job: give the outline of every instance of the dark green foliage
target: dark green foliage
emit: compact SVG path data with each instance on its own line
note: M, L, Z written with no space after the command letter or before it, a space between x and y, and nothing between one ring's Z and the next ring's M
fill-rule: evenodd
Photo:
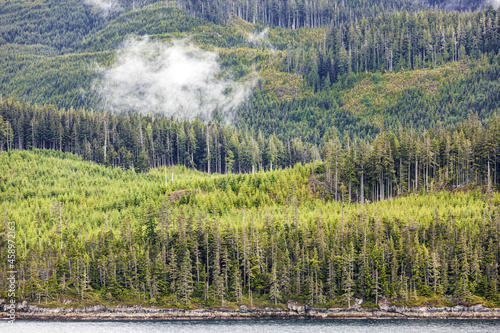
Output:
M270 98L263 98L259 92L255 93L248 106L243 106L239 112L239 128L254 128L270 134L275 133L281 139L300 138L306 142L312 142L316 144L323 143L325 137L336 135L336 128L343 133L355 133L362 138L372 137L379 132L379 128L365 117L354 114L338 106L341 97L333 92L320 92L314 96L289 101Z
M231 16L236 16L249 22L295 29L302 27L319 27L327 25L333 22L337 23L353 20L360 19L364 16L375 16L381 13L389 13L397 10L404 11L413 11L429 7L410 1L400 0L386 0L374 2L367 0L352 0L348 2L338 2L315 0L309 2L302 0L251 0L243 2L231 0L221 0L215 5L209 0L201 0L196 2L182 1L181 8L198 16L204 17L216 23L224 23L231 19Z
M372 16L370 12L378 7L364 1L346 4L344 8L340 3L328 16L299 14L305 21L298 21L290 16L291 24L276 16L266 17L271 12L257 12L255 22L286 27L290 24L301 29L272 28L268 32L268 42L255 43L247 41L248 34L261 32L265 27L235 19L227 20L217 15L230 13L254 21L245 3L232 6L223 1L216 6L202 6L202 2L190 3L180 2L181 8L166 7L163 1L148 1L135 4L130 1L120 1L120 10L111 11L107 16L84 4L75 5L77 10L85 10L88 17L96 17L94 26L90 22L77 38L70 34L78 30L68 28L59 33L72 41L65 52L54 40L34 33L32 41L26 42L7 39L0 49L0 59L3 65L0 75L1 92L4 97L39 104L51 103L59 107L97 109L103 104L92 86L98 83L97 67L111 66L114 57L113 52L126 39L132 36L152 35L154 39L167 40L189 37L197 44L218 51L222 68L239 80L245 80L255 70L262 78L249 102L242 105L235 120L237 128L269 136L274 133L283 142L296 138L318 145L337 132L342 137L372 138L384 128L397 129L399 125L420 131L441 125L454 125L467 119L470 112L477 112L481 120L488 118L499 108L498 87L499 13L492 8L471 13L427 11L421 12L398 12ZM372 74L373 85L390 85L382 72L398 72L435 69L462 61L467 71L449 77L430 73L436 92L430 93L424 83L416 82L416 86L396 92L382 104L374 104L374 96L364 95L359 99L368 112L359 113L346 104L345 95L358 88ZM10 15L20 12L35 18L46 10L44 5L29 5L21 11L7 10L3 17L7 24L23 32ZM316 11L332 4L324 2L312 9L298 4L297 11ZM288 2L270 3L263 1L262 8L277 6L286 12ZM346 15L356 8L366 17L356 20ZM65 5L51 4L55 13L64 17ZM402 2L383 8L405 9L408 3ZM6 8L19 8L21 2L14 1L5 3ZM309 28L303 26L326 26L326 30ZM266 73L269 69L281 79ZM70 50L75 53L60 56Z
M323 160L326 165L318 169L326 172L313 179L323 190L321 195L337 200L362 201L365 197L373 201L380 200L407 192L440 188L451 186L456 187L474 184L499 183L498 174L500 167L500 120L497 114L482 122L477 113L468 115L468 120L450 128L440 125L420 133L411 128L407 129L400 126L396 131L387 130L377 134L373 140L346 135L342 138L335 132L327 133L324 144L312 145L295 138L281 141L274 134L269 137L252 130L236 130L226 125L196 121L176 121L162 117L142 116L135 114L117 116L107 113L55 109L50 107L40 107L10 102L1 102L0 107L3 131L0 137L0 150L43 148L75 153L85 159L103 164L142 172L161 166L181 165L210 173L246 173L287 167L300 163Z
M332 82L349 73L410 70L434 67L441 64L454 61L480 58L482 54L497 55L500 49L500 12L489 8L488 10L470 13L416 12L417 13L400 12L385 16L369 17L359 22L352 21L347 24L333 25L329 28L326 44L318 54L317 67L320 81L328 75Z
M83 1L73 0L60 1L56 0L45 0L28 3L23 1L7 0L0 3L0 45L9 44L34 45L45 45L50 46L62 53L67 53L79 49L82 42L86 35L95 30L101 29L106 21L98 11L92 10L91 6L85 5Z
M125 13L109 23L105 28L87 37L81 47L88 52L103 51L113 49L120 45L128 36L160 35L167 34L170 36L179 38L184 36L182 33L190 32L203 25L209 24L207 22L188 15L183 11L173 8L162 8L156 9L147 8Z
M133 114L117 116L113 114L71 109L61 110L48 106L40 107L22 103L0 102L0 115L4 118L5 126L10 126L13 130L7 143L7 135L0 143L0 149L55 149L80 155L85 159L108 165L130 169L134 169L138 172L147 171L150 167L182 165L211 173L252 172L271 169L271 162L276 169L291 166L297 163L306 163L314 159L314 146L298 140L281 141L275 136L268 140L259 132L236 130L227 125L212 123L206 124L198 120L192 122L184 121L177 121L160 116L156 117ZM269 151L269 145L273 145L273 150Z

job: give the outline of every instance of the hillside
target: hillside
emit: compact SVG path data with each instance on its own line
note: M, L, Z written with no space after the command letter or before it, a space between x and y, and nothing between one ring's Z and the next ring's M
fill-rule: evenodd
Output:
M0 92L5 99L70 108L102 109L115 112L152 112L191 120L200 108L205 110L199 114L203 120L211 119L213 109L221 112L223 120L243 129L252 129L269 135L274 133L282 140L298 138L310 143L321 144L336 131L342 136L374 137L383 128L396 129L400 126L426 129L440 125L454 125L467 119L470 113L478 113L481 120L490 118L499 107L498 65L499 39L498 11L491 8L471 13L406 10L405 2L391 5L395 12L384 15L372 15L365 2L353 2L363 19L337 18L333 23L313 24L307 22L292 29L257 19L255 25L236 16L218 19L213 15L200 15L186 8L166 7L160 2L132 9L127 1L106 13L100 12L95 5L74 5L82 11L74 11L68 19L79 16L80 20L72 20L70 25L54 25L52 20L65 23L68 7L45 1L21 7L19 0L4 3L1 19L4 23L0 48L0 58L3 64L0 74ZM176 94L161 96L163 92L171 90L174 83L153 78L167 76L172 62L184 59L201 68L214 83L198 87L198 81L189 89L175 86ZM192 100L197 98L199 93L217 92L199 105L189 105L175 99ZM43 29L36 32L22 26L26 17L42 22ZM139 71L135 80L124 80L120 73L131 69ZM125 68L132 56L141 67ZM183 57L169 60L173 49ZM141 44L142 53L131 53ZM142 96L148 96L149 102L144 105ZM198 58L192 59L193 46ZM199 80L193 73L188 80ZM345 13L339 6L338 15ZM21 30L25 35L14 33Z
M15 249L19 299L48 306L141 305L187 309L247 306L282 307L290 300L310 306L351 308L355 299L363 299L364 309L379 308L381 299L395 306L467 306L479 303L500 308L500 176L500 10L483 1L331 0L175 0L67 0L7 0L0 5L0 248ZM8 297L7 272L9 251L0 251L0 300ZM16 222L15 241L9 240L8 221Z
M372 306L382 297L390 297L399 304L417 304L452 305L458 302L480 302L493 306L498 302L497 278L498 232L498 195L486 196L477 190L452 192L438 191L425 195L410 195L387 201L361 205L320 200L314 193L309 179L311 166L298 166L292 169L247 175L210 176L178 167L152 170L148 175L108 168L82 160L70 154L39 150L30 152L14 151L0 154L2 213L6 220L16 221L19 246L20 296L34 302L55 305L70 299L70 306L81 304L111 304L134 302L164 306L233 306L237 304L278 304L290 299L320 307L349 306L355 297L364 298L364 306ZM5 229L2 223L1 240L5 242ZM2 253L2 273L7 261Z

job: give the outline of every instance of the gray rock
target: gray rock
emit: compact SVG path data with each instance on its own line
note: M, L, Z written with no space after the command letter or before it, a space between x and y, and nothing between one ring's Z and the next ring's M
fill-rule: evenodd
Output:
M477 305L472 306L468 309L474 312L490 312L490 309L485 307L481 304L477 304Z
M298 302L295 301L291 301L289 300L286 305L287 309L291 311L297 311L298 309Z

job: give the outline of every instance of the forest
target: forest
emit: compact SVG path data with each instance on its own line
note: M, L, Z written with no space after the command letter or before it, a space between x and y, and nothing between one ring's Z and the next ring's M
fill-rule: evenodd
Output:
M440 126L421 132L401 127L394 131L386 130L376 135L374 139L344 138L334 135L325 139L325 143L320 146L302 142L300 138L283 141L274 135L267 137L260 132L240 131L216 122L183 121L147 116L87 112L83 110L61 110L16 103L5 102L0 104L0 150L49 149L72 153L85 159L113 167L146 173L150 168L179 165L211 174L252 173L259 171L270 171L318 161L324 161L323 167L316 170L315 180L326 196L334 196L335 200L363 202L365 197L374 202L409 192L427 192L448 186L459 187L471 185L497 185L500 181L500 116L496 114L485 121L481 121L477 114L470 114L467 120L453 127Z
M57 37L39 31L30 33L31 38L12 39L8 27L19 30L22 17L3 14L2 18L12 24L5 25L3 41L0 45L0 59L4 65L0 74L2 99L40 105L51 104L57 107L107 111L102 96L94 87L99 86L99 68L112 66L124 42L133 36L147 36L166 43L188 37L202 48L215 52L221 67L239 82L250 82L256 74L259 78L249 99L235 110L232 125L241 130L260 132L267 136L275 135L283 141L299 138L304 142L322 145L327 135L351 136L355 133L362 138L372 138L384 128L397 130L400 125L420 131L433 127L453 125L467 120L470 113L477 113L482 121L487 119L499 109L499 61L500 39L499 12L491 7L476 12L400 11L328 24L318 28L305 27L289 29L252 24L235 17L221 26L200 17L195 17L178 8L147 6L142 8L103 16L88 7L88 21L71 23L86 28L77 36L73 35L79 30L56 30L53 23L47 22L47 32L58 33ZM13 1L10 10L21 15ZM25 14L34 15L35 8ZM56 44L57 40L66 48Z
M17 220L19 291L22 298L40 304L60 304L65 300L75 304L141 304L187 308L242 305L274 306L292 299L311 306L328 307L336 306L351 307L355 298L363 298L365 307L376 307L381 297L389 297L401 305L467 305L479 302L491 306L498 304L499 214L498 196L491 183L481 187L460 187L456 191L434 190L425 195L407 194L391 200L357 204L332 200L322 196L311 173L326 166L320 162L253 174L210 175L179 166L151 170L148 174L107 167L83 160L70 153L38 149L31 151L14 150L0 154L2 181L0 194L3 204L1 242L6 242L5 220ZM2 272L6 272L6 254L2 253ZM6 280L2 278L1 290L6 290Z
M46 306L69 306L137 304L182 308L255 306L282 307L289 300L317 307L352 307L355 298L362 298L364 308L377 308L381 298L403 306L500 305L500 195L500 9L481 1L263 0L187 0L32 1L7 0L0 4L0 246L7 247L7 222L16 221L17 263L20 299ZM241 86L252 87L229 111L222 106L200 111L197 117L176 117L178 111L131 107L111 108L102 87L110 72L126 62L127 48L135 41L143 42L145 55L132 59L156 75L167 62L156 56L184 48L215 73L211 79L229 100ZM0 298L7 295L7 251L0 251ZM148 88L152 82L140 80L130 91Z

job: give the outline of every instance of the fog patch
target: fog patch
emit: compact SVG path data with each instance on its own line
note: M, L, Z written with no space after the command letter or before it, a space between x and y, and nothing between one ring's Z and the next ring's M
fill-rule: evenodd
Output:
M118 52L116 60L110 68L98 68L101 77L94 86L102 101L101 107L114 113L125 112L137 112L143 114L159 114L180 119L192 120L198 117L203 120L209 120L215 110L219 111L227 122L231 122L237 107L249 97L255 85L255 79L244 82L238 82L232 79L231 75L222 70L218 62L216 53L200 49L187 41L176 41L166 44L146 38L139 39L133 38L126 41Z
M246 40L250 45L255 46L264 46L270 49L274 50L274 46L270 43L269 38L269 30L270 29L266 28L262 31L257 33L251 33L246 35Z
M500 0L440 0L436 1L424 0L415 0L418 2L422 3L442 9L447 10L470 11L481 10L487 8L491 4L493 7L498 8L500 3Z
M98 10L105 16L106 16L111 12L120 9L120 6L117 0L84 0L84 3L88 5L92 6Z

